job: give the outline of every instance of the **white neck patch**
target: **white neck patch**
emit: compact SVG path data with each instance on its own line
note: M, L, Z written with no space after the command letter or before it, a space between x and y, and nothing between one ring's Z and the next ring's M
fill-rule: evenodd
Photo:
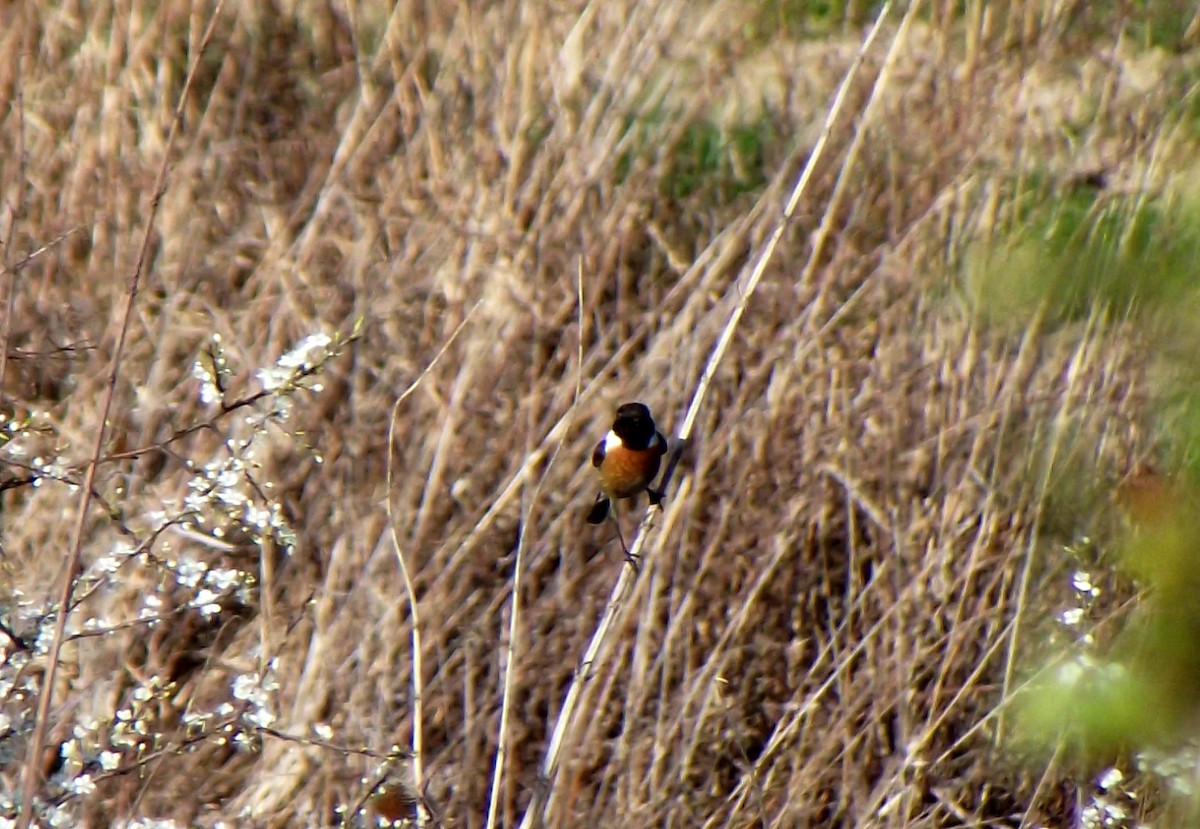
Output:
M604 447L606 452L623 446L623 441L616 433L610 430L606 435L604 439Z

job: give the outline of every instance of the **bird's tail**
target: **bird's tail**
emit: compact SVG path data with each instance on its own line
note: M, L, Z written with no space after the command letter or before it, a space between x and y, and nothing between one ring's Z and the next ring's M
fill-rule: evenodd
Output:
M601 493L598 496L587 517L587 521L592 524L599 524L603 522L609 513L610 503L609 499Z

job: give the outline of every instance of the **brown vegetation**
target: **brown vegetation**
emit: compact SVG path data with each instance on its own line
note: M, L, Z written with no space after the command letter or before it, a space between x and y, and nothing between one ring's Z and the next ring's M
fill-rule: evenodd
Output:
M646 400L667 431L678 420L737 297L739 275L769 234L860 40L858 28L828 25L810 38L781 24L790 4L661 0L655 2L293 3L228 0L186 104L117 386L111 433L83 546L84 581L69 631L105 630L67 643L51 715L45 797L70 774L89 773L97 788L63 799L63 809L96 826L140 816L204 825L324 826L369 798L384 755L411 742L410 621L385 507L414 580L423 624L425 795L448 826L483 826L496 744L514 550L523 527L526 549L501 823L515 826L532 795L548 732L623 559L610 527L584 524L594 490L587 455L620 401ZM1023 677L1023 642L1037 643L1075 565L1060 549L1079 532L1077 506L1105 489L1075 474L1100 468L1116 480L1147 455L1134 342L1083 322L1048 335L994 324L1005 299L977 280L978 246L1015 225L1032 202L1096 183L1120 193L1161 188L1181 140L1165 118L1187 59L1119 39L1129 20L1086 3L1059 18L1017 1L960 18L934 10L915 24L873 123L837 122L823 163L719 370L632 594L583 692L549 826L905 826L1064 825L1091 779L1055 763L1029 772L995 749L1008 696ZM5 415L27 419L3 455L3 623L30 635L55 595L103 389L168 127L213 4L54 3L0 6L0 226L9 303ZM315 332L352 334L320 368L320 390L289 392L290 418L267 424L273 396L226 413L202 402L192 365L223 343L227 402L258 393L257 372ZM182 561L243 574L202 613ZM246 677L271 668L258 690L278 718L264 730L247 723ZM124 708L162 739L114 745L114 712ZM387 438L393 405L461 326L443 356L396 410L389 491ZM859 112L880 68L880 47L851 91L849 112ZM838 182L829 235L810 273L803 264ZM0 779L13 792L25 740L14 735ZM277 530L256 526L247 506L282 509ZM79 726L84 755L75 768L59 749ZM867 130L856 166L840 166L855 129ZM208 463L220 463L233 482L196 485ZM205 521L161 530L190 504ZM1 708L20 724L29 704L10 694ZM114 770L97 767L98 751L120 755Z

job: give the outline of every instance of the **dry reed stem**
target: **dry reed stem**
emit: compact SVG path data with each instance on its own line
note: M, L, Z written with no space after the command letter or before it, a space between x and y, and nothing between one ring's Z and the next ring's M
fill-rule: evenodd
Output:
M480 304L476 302L427 365L400 394L392 405L388 431L386 475L387 486L386 507L390 537L402 580L411 620L412 699L411 782L417 805L417 824L424 825L429 819L429 812L424 802L423 741L423 675L419 608L412 577L398 537L392 504L393 474L393 456L396 436L395 429L399 407L420 385L433 369L472 319Z
M831 216L839 205L840 197L861 149L868 126L883 91L887 87L915 16L921 5L920 0L914 0L909 6L890 42L889 50L880 71L873 84L840 170L833 194L825 210L803 273L802 282L807 283L811 279L832 223ZM738 810L756 784L763 759L772 755L768 748L755 765L755 770L743 776L736 792ZM857 56L855 67L861 62L890 9L890 3L885 3L879 13L875 24ZM744 293L748 295L757 283L757 278L765 267L764 259L769 257L782 233L782 224L769 244ZM881 528L891 531L891 523L868 504L866 510ZM835 116L837 108L851 78L849 73L824 129L827 133ZM794 209L802 192L798 183L785 212L785 222ZM730 323L735 323L745 305L744 295ZM695 401L684 424L685 428L694 420L696 405ZM827 292L824 285L815 300L819 304ZM718 347L722 353L729 337L724 337ZM712 372L706 371L706 375L710 381ZM856 297L852 293L850 302Z
M500 705L500 714L491 789L486 820L486 829L494 829L499 811L499 794L505 759L508 720L512 706L516 657L516 648L520 619L520 594L524 557L526 533L530 516L524 515L518 536L518 544L514 564L509 616L508 639ZM577 365L573 395L568 413L574 412L579 400L583 377L584 307L583 270L581 261L577 266L576 279L577 311L580 324L577 342ZM547 464L547 470L553 466L565 442L565 437L556 444ZM531 499L531 504L537 504L546 476L538 480Z
M701 405L744 312L796 209L821 158L833 126L840 113L850 86L890 10L890 1L883 5L848 70L829 109L821 135L790 194L782 216L769 240L757 258L745 285L738 289L738 300L705 364L705 368L676 437L676 443L660 484L661 491L665 492L691 434ZM638 572L632 563L640 556L656 512L661 512L661 506L650 505L629 549L630 560L622 567L601 617L582 656L559 713L542 765L541 781L529 808L522 819L521 829L529 829L553 808L557 773L566 736L573 725L579 698L606 637L620 610Z

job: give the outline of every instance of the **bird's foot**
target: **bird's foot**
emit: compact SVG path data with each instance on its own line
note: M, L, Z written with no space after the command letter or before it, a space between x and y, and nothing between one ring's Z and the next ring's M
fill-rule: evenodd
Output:
M625 553L625 562L633 569L635 576L640 574L641 557L633 554L626 550Z

